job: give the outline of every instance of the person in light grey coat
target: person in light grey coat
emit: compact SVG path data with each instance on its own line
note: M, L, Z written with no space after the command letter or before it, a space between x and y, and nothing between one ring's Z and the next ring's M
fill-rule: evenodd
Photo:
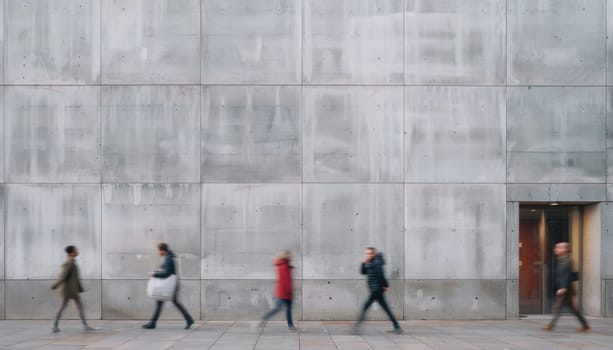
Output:
M59 289L59 294L63 301L61 306L57 313L52 330L55 333L59 332L59 320L69 301L73 299L78 309L80 318L86 331L90 331L95 329L88 325L84 315L83 306L80 297L80 295L84 290L81 284L78 265L76 264L75 259L79 254L77 247L70 245L65 248L65 252L67 253L67 259L63 264L60 276L56 282L51 287L51 289Z

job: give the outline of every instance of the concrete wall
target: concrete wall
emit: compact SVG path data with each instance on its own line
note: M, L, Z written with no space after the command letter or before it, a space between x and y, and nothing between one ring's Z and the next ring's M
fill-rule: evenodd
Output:
M375 245L385 253L391 286L388 298L398 317L408 319L449 318L501 318L518 316L518 203L552 201L601 202L602 240L602 274L592 282L605 286L601 300L609 317L613 315L612 233L613 167L613 71L613 12L613 0L348 0L0 0L0 277L0 318L49 318L59 303L48 287L58 272L67 243L82 247L81 265L89 318L145 319L154 305L144 294L146 273L158 265L154 244L163 239L178 253L182 284L181 296L192 314L203 319L255 319L273 304L273 256L286 247L295 253L297 297L294 309L297 319L354 319L367 294L366 284L358 269L364 246ZM179 314L167 307L163 318L179 318ZM384 320L384 314L376 307L369 317Z

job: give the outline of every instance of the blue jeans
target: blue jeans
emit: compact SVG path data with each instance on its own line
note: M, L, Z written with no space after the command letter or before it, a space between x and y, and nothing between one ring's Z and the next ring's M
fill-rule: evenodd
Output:
M262 321L265 321L269 319L274 315L279 312L280 312L283 307L284 303L286 307L286 316L288 327L293 327L292 314L292 300L280 299L276 299L276 304L274 308L267 313L262 317Z

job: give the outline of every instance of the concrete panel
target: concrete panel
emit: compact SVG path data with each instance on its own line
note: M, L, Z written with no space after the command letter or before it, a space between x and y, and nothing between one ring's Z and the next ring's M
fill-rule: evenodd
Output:
M347 182L402 182L403 108L403 92L401 87L305 87L305 103L304 180L309 182L322 181Z
M556 0L517 0L508 2L507 24L508 74L508 84L530 84L603 85L605 81L605 38L606 34L605 21L605 0L564 1Z
M5 279L5 253L6 249L5 244L5 216L6 210L5 199L6 201L5 185L0 185L0 280ZM0 316L2 315L0 312Z
M295 255L292 264L296 267L293 271L294 278L301 278L301 194L301 186L297 184L244 185L226 184L203 185L202 198L202 279L272 279L276 278L276 271L272 261L282 249L289 249Z
M66 255L63 248L68 245L76 245L80 250L79 264L82 279L95 279L101 277L100 254L101 235L100 231L101 207L100 189L98 185L14 185L6 185L6 228L5 243L7 248L5 259L6 279L56 279Z
M519 310L519 280L515 279L506 280L506 319L516 319L520 317Z
M607 10L606 14L607 18L606 17L607 31L606 35L607 49L607 67L613 67L613 0L606 0L606 6L605 4ZM607 69L607 74L606 85L613 85L613 69Z
M200 92L197 86L123 86L121 87L104 87L102 91L103 163L102 181L107 182L200 182L199 166Z
M295 84L301 82L301 64L302 0L255 0L245 1L203 0L202 5L202 82L207 84L230 83L262 83Z
M227 321L256 320L260 319L266 312L274 307L275 303L275 280L253 280L246 279L242 280L202 280L201 320L223 320ZM295 295L292 307L292 317L294 321L302 319L302 281L298 280L293 280L293 287ZM276 315L272 320L285 320L285 310Z
M5 110L7 165L7 181L12 182L68 182L72 183L85 182L94 183L100 181L100 120L99 101L100 91L98 87L86 86L24 87L6 87L6 105Z
M200 0L167 1L163 0L123 0L121 1L102 1L102 16L103 20L102 39L103 54L102 63L102 80L104 84L200 84Z
M506 0L464 0L460 1L438 0L408 0L406 4L405 25L405 38L406 84L504 84L506 71L505 63L506 49L505 45L506 35Z
M56 0L52 1L42 0L6 0L5 62L6 82L10 84L93 84L99 82L100 68L100 0Z
M605 292L606 290L605 299L605 317L609 318L613 317L613 280L608 279L603 281L605 284Z
M606 95L606 151L607 173L607 183L613 183L613 88L607 86ZM611 5L613 8L613 3Z
M405 280L405 319L505 319L505 313L507 280Z
M55 280L6 280L6 319L54 319L61 305L62 300L57 291L51 290L50 287ZM86 319L101 319L101 280L82 280L82 286L86 291L80 295L83 303ZM70 302L69 306L65 310L61 319L79 319L78 312L74 302ZM60 320L60 327L62 323Z
M449 182L504 183L506 178L505 173L506 104L505 95L505 88L495 87L406 87L405 92L406 111L405 116L405 182Z
M6 319L6 315L5 310L6 310L5 303L5 286L6 284L4 280L0 280L0 320L2 320Z
M613 279L613 203L607 202L601 204L601 218L602 222L601 231L601 253L602 258L601 265L602 279Z
M403 277L403 220L402 216L403 200L403 192L402 185L334 184L304 184L303 210L303 279L361 279L360 269L364 248L370 246L377 247L384 255L386 262L385 268L386 276L390 279L398 279Z
M506 205L506 279L519 279L519 202L507 202Z
M3 85L5 82L5 76L4 72L5 66L5 32L4 27L5 21L4 16L5 0L0 0L0 81Z
M362 280L307 280L303 281L304 315L304 320L357 320L363 305L368 298L369 294L366 279ZM403 298L404 290L403 281L399 280L389 280L390 287L385 294L386 300L395 317L399 320L402 320L404 316L403 309ZM367 316L367 320L388 320L387 316L381 308L379 304L375 303L368 312Z
M102 315L103 319L132 319L143 320L150 319L155 309L155 301L147 297L146 292L147 281L143 280L102 280ZM192 317L197 320L199 319L200 301L200 281L188 280L181 280L179 286L178 300L182 303ZM183 320L182 315L171 302L166 302L162 311L160 320Z
M410 279L501 279L506 277L506 236L505 219L506 213L504 185L405 185L405 278Z
M267 87L263 86L217 86L203 88L202 129L202 182L297 182L301 180L302 119L301 88L286 86Z
M546 87L536 88L516 87L508 89L507 102L507 177L509 182L532 183L562 182L579 183L605 183L606 169L605 88L591 87L568 88L564 87Z
M606 189L605 184L507 184L507 200L515 202L594 202L604 201L606 196Z
M404 79L403 55L403 29L404 19L403 0L383 0L374 2L370 0L339 1L321 0L304 0L304 36L303 40L304 60L303 64L304 82L316 84L324 83L355 84L402 84Z
M102 276L106 279L148 279L147 273L158 268L162 261L157 252L157 243L166 242L179 258L179 275L183 278L200 279L200 185L196 184L104 184L103 188L102 227Z

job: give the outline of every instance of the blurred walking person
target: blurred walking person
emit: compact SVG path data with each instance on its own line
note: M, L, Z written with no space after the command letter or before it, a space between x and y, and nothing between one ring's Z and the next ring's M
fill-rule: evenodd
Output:
M277 313L281 311L285 305L286 311L286 318L289 331L295 331L299 329L294 326L292 319L292 308L293 292L291 270L294 268L291 265L291 252L284 249L274 262L277 272L277 278L275 294L276 299L276 303L275 307L264 315L261 320L259 325L264 326L265 322Z
M391 321L394 328L392 332L399 334L403 333L403 331L390 309L384 296L384 292L389 288L388 282L384 275L383 267L385 263L382 253L377 253L376 248L372 247L365 248L364 259L361 266L361 273L367 276L367 282L370 294L362 309L361 313L357 322L353 328L353 333L359 333L362 322L365 321L366 313L370 307L375 301L378 302Z
M552 331L556 323L560 316L561 310L563 306L568 306L574 315L577 317L581 324L577 332L587 332L590 328L589 324L574 305L572 299L573 295L572 282L577 280L576 274L573 270L569 255L570 251L568 242L559 242L554 247L554 252L556 259L554 270L554 288L556 299L553 308L553 317L549 324L542 328L547 331Z
M79 254L77 247L70 245L65 248L67 258L63 264L59 279L50 288L54 290L59 288L59 295L63 300L60 308L57 313L52 330L55 333L60 332L59 325L60 318L68 303L71 299L74 300L76 306L85 331L91 331L96 329L89 326L85 318L83 305L79 294L83 292L84 290L81 284L78 265L76 264L75 259Z
M149 273L149 276L164 279L176 274L175 260L175 254L171 251L166 243L158 243L158 252L160 256L164 257L164 260L161 266L160 265L161 270ZM194 321L185 308L178 300L179 285L178 276L177 277L177 281L172 298L172 302L182 314L186 322L185 329L188 329L193 325ZM159 319L164 301L162 300L156 300L156 307L153 315L149 322L141 327L147 329L155 329L158 318Z

